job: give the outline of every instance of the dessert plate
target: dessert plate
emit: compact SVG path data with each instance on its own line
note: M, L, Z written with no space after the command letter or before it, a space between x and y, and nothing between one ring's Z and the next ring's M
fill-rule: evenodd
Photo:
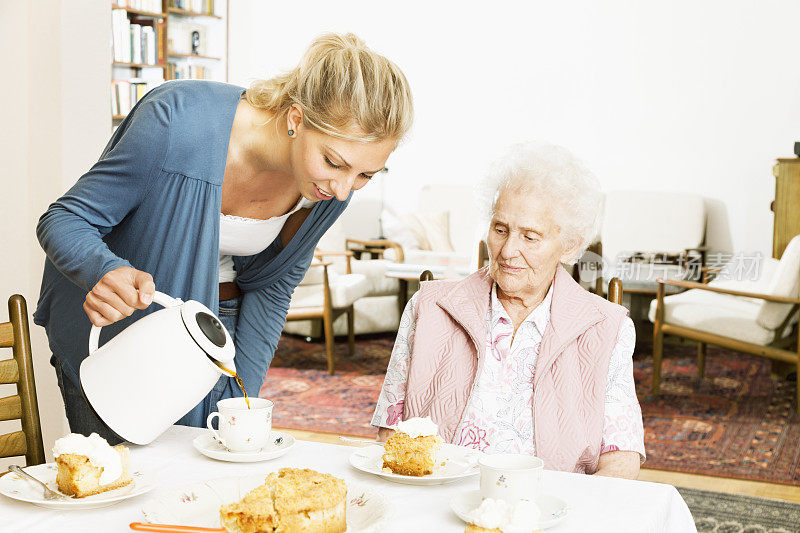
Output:
M269 445L256 452L230 452L225 448L209 433L204 433L193 440L194 447L201 453L210 458L223 461L236 462L256 462L274 459L283 455L289 451L295 444L295 440L293 436L275 431L273 430Z
M153 489L156 485L154 476L146 472L136 471L132 474L132 482L127 486L83 498L73 498L69 500L45 500L42 493L42 489L32 481L26 479L14 473L8 473L0 478L0 493L10 498L53 509L68 510L79 509L83 510L108 506L147 492ZM45 484L54 491L59 491L56 481L57 467L55 463L47 463L40 465L25 467L25 471Z
M266 476L249 476L234 478L222 478L187 486L183 488L157 492L144 505L142 511L147 520L154 523L180 524L186 526L217 528L221 527L219 516L220 506L240 499L253 489L263 484ZM383 529L391 517L391 505L382 494L367 486L356 482L347 481L347 499L346 516L348 533L369 533Z
M350 455L349 462L355 468L364 472L372 474L394 482L415 485L434 485L448 483L479 474L478 459L481 455L479 451L464 447L446 443L441 445L433 473L425 476L411 476L393 473L387 468L384 472L382 456L385 450L382 446L374 445L359 449Z
M556 526L566 518L569 512L569 507L565 501L555 496L546 494L541 494L535 498L535 502L541 512L541 516L539 521L531 526L535 529L543 530ZM454 513L460 518L466 522L470 523L470 513L475 509L481 505L482 500L479 489L458 494L451 500L450 505Z

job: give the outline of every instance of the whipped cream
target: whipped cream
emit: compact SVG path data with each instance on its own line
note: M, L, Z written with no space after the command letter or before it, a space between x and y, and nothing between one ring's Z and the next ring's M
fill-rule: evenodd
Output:
M122 458L119 452L110 446L106 440L94 432L88 437L73 433L56 441L52 451L55 457L66 454L86 456L92 465L102 470L99 481L100 484L108 484L119 478L123 472Z
M413 438L414 438L438 435L438 427L436 423L434 423L430 417L421 418L415 417L400 422L395 426L395 430L406 434Z
M532 533L534 525L541 518L541 512L536 504L530 501L520 501L512 505L503 500L498 500L487 498L482 501L480 506L469 513L469 521L477 526L488 529L499 529L503 533Z

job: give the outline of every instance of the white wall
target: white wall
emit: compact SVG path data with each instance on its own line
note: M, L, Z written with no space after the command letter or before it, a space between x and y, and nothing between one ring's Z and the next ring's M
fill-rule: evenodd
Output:
M40 0L36 2L4 0L0 3L0 48L4 53L4 73L13 73L13 79L0 84L0 158L3 162L0 180L0 274L0 321L7 318L5 301L12 293L20 293L26 298L30 315L36 308L44 256L35 236L36 221L43 211L94 163L108 140L111 123L108 86L110 82L110 10L107 2L83 1L79 9L69 0ZM54 372L49 363L50 354L43 328L31 323L35 377L46 451L49 458L53 441L68 431ZM0 434L18 429L18 422L0 423ZM13 386L0 386L0 397L16 393ZM5 358L11 354L5 349L0 357Z
M412 1L390 4L362 0L345 3L309 0L300 11L293 3L236 0L230 4L230 82L246 85L253 77L266 77L294 66L313 37L324 31L353 31L403 69L413 87L417 113L412 137L390 158L386 195L404 209L413 209L418 188L429 182L475 183L491 160L509 143L527 139L543 139L562 144L587 160L606 188L693 191L710 199L709 244L720 249L771 253L772 216L768 206L774 195L773 159L790 156L800 128L800 71L797 67L796 21L800 18L800 2L723 0L656 2L575 0L568 2L498 0L490 3ZM378 194L376 185L358 193L362 196Z

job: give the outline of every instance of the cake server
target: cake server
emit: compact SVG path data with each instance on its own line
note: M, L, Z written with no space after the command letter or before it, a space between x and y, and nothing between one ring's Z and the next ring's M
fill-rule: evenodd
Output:
M375 445L384 446L385 443L380 441L365 439L354 438L343 436L339 436L339 439L345 442L368 445Z

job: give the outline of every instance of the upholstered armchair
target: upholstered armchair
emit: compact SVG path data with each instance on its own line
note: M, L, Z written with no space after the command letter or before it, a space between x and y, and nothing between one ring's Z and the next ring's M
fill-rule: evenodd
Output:
M334 343L334 321L341 315L345 320L350 355L354 354L355 317L354 304L368 293L369 289L365 276L351 273L349 267L344 275L331 270L331 263L323 260L329 255L345 257L349 265L350 254L328 254L318 250L306 275L293 293L287 316L287 324L298 321L313 322L321 325L325 340L328 370L331 375L335 370Z
M602 279L606 281L597 284L605 293L609 279L616 277L623 282L627 293L654 293L657 285L656 278L696 281L700 279L701 269L705 265L706 251L704 244L706 221L706 210L702 196L692 194L649 191L612 191L607 193L604 200L602 228L600 232L600 247L596 247L594 251L600 251L603 259ZM682 289L671 285L664 285L666 293L677 292Z
M707 343L768 358L797 371L800 360L797 323L800 304L800 235L790 241L779 261L769 258L762 261L760 271L744 280L740 260L729 262L714 280L706 284L679 280L658 279L657 298L650 303L649 318L654 324L653 369L653 394L659 394L664 335L673 335L698 341L698 366L700 378L704 377ZM666 296L666 287L689 289L682 293ZM800 388L798 388L798 411L800 414Z
M333 224L320 241L316 255L328 263L327 270L331 279L345 275L361 276L364 280L365 292L353 301L352 331L345 316L335 317L331 331L333 335L363 334L396 331L399 323L398 298L400 287L398 280L386 277L386 270L392 261L382 258L383 251L395 246L402 255L402 248L388 241L357 239L349 239L345 236L344 223L340 220ZM298 320L285 323L284 332L315 338L327 333L320 320ZM297 291L304 292L301 288L310 280L319 282L320 274L309 271Z

